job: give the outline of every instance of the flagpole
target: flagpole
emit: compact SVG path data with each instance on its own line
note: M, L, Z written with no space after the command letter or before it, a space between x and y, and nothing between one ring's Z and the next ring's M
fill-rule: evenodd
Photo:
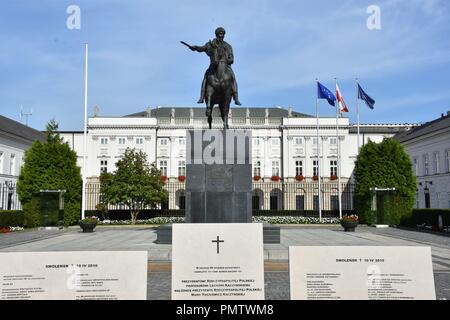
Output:
M87 172L86 167L87 163L86 159L87 155L87 114L88 92L88 43L85 46L85 85L84 118L84 134L83 139L84 139L83 143L84 147L83 154L83 161L82 184L82 208L81 216L83 220L85 218L86 202L86 190L87 176L86 178Z
M338 187L338 198L339 214L339 218L342 219L342 209L341 188L341 161L340 148L339 127L339 117L340 107L338 98L337 96L336 103L337 101L336 110L336 128L337 150L337 165ZM335 78L336 88L336 92L339 86L338 85L337 78ZM338 92L335 93L338 97Z
M321 198L321 194L320 163L320 154L319 133L319 124L318 103L318 99L319 101L318 92L318 80L316 77L316 113L317 133L317 160L318 158L317 167L318 187L318 201L319 219L321 223L322 221Z
M359 102L359 97L358 78L356 78L356 98L357 116L357 155L359 155L360 147L360 121Z

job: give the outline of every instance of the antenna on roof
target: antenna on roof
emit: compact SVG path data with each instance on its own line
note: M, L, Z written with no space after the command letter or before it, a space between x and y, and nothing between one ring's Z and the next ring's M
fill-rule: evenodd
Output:
M31 116L32 116L33 110L31 109L32 110L28 113L26 113L23 111L23 107L21 104L20 109L20 116L21 122L24 117L25 117L25 125L28 126L28 117Z

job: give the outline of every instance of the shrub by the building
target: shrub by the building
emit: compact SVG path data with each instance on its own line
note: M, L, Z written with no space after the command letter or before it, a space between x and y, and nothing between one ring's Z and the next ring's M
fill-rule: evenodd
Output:
M33 226L40 223L39 215L35 214L39 203L32 203L33 199L40 197L40 190L65 190L64 199L65 208L64 213L64 223L66 226L71 225L77 222L80 216L81 204L81 192L82 182L80 173L80 169L77 165L77 155L62 139L57 132L58 124L53 120L47 124L46 131L47 139L44 143L39 141L34 142L31 148L25 153L24 164L20 173L17 188L20 200L26 213L26 226Z
M390 138L386 138L379 144L370 141L362 147L357 159L355 166L355 203L357 211L366 223L371 224L375 222L375 216L371 210L373 195L371 188L395 188L395 191L382 203L378 203L378 210L383 210L382 221L376 221L379 223L394 225L399 225L401 222L409 219L415 201L416 185L416 179L412 170L412 162L409 156L405 151L402 145L396 140ZM377 196L384 196L380 192Z

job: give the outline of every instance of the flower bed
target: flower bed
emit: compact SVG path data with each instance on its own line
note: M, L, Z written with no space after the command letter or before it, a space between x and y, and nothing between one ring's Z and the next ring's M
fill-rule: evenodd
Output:
M321 222L318 218L303 217L285 216L275 216L271 217L265 216L260 216L256 217L253 217L252 222L264 223L265 222L273 224L339 224L340 222L339 218L323 218ZM137 220L135 225L159 225L171 223L184 223L185 221L184 217L157 217L152 219L142 220ZM120 221L116 220L106 220L102 221L99 221L99 225L131 225L131 220L124 220Z
M275 216L271 217L263 216L258 217L253 217L253 222L265 222L273 224L339 224L340 222L339 218L322 218L321 222L319 218L305 217L283 216Z
M150 225L158 224L179 223L183 223L184 221L184 217L155 217L155 218L143 220L136 220L136 225ZM131 220L102 220L104 221L99 221L98 225L131 225Z

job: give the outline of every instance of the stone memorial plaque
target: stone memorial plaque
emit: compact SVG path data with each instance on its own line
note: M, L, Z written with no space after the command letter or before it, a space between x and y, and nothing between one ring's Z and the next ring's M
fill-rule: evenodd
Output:
M427 247L382 247L350 246L334 247L330 246L322 247L297 247L291 246L289 251L290 285L291 299L296 300L435 300L436 298L431 256L431 249Z
M172 300L178 300L264 300L264 267L263 244L263 225L259 223L250 224L245 223L241 224L173 224L172 269Z
M0 253L0 300L145 300L147 295L147 273L148 255L147 251L131 252L103 252L46 252Z

